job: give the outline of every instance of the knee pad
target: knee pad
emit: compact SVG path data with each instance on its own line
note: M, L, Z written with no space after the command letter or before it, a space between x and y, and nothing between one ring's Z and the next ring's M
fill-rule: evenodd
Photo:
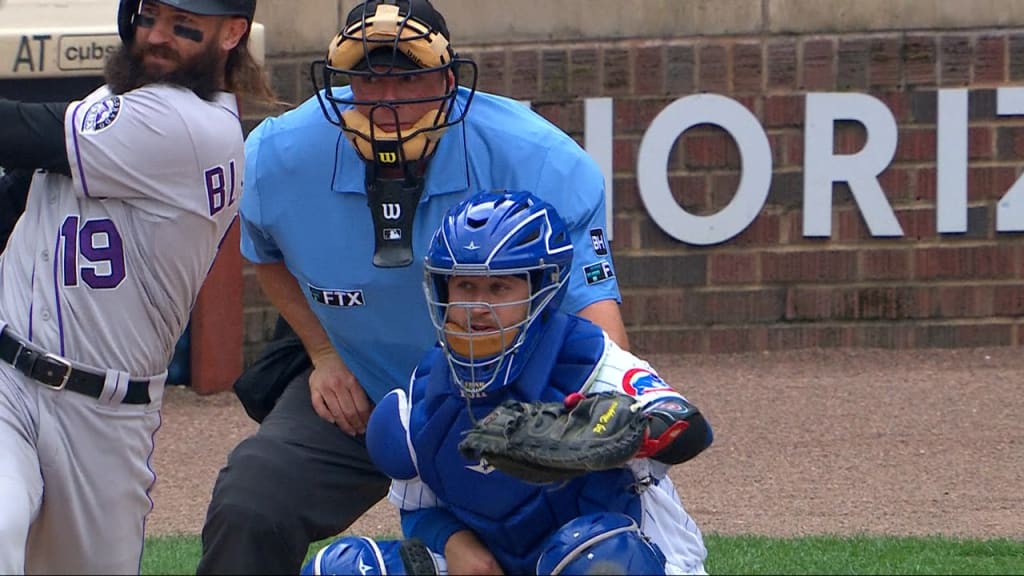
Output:
M438 575L447 573L445 560L442 556L431 551L417 539L376 541L365 537L346 536L338 539L322 549L302 567L301 575L347 575L356 574L364 576L375 575Z
M664 575L666 559L658 547L641 533L635 521L629 516L619 513L596 513L579 517L565 524L549 537L538 559L536 574L629 574Z

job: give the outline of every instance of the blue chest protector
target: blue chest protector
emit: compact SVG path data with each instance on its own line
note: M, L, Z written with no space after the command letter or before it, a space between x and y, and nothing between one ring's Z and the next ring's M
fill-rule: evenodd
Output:
M549 322L539 344L516 381L486 398L473 400L468 405L450 378L450 371L443 353L437 348L424 361L412 388L410 430L420 477L459 520L473 530L508 573L532 573L544 539L566 522L583 514L606 511L626 513L640 523L640 499L633 487L635 479L630 469L619 469L594 473L559 485L532 485L463 458L456 448L464 432L473 425L466 407L472 410L475 419L481 419L506 398L527 401L560 401L569 394L580 390L594 370L604 351L604 335L599 327L575 316L557 313Z

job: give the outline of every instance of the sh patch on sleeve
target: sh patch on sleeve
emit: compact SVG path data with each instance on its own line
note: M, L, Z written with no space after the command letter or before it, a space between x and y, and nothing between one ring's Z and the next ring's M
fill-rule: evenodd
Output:
M113 95L105 98L91 105L86 112L82 121L82 129L82 134L97 133L109 128L117 119L122 107L122 100L120 96Z

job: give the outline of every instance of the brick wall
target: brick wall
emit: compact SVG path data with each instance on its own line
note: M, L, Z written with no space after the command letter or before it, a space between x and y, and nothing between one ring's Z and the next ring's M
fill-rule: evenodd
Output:
M995 232L995 206L1024 168L1024 119L996 115L996 89L1024 80L1024 35L1014 29L985 28L976 30L731 36L710 36L684 40L612 40L601 43L519 43L506 46L461 46L480 66L479 88L532 102L534 109L583 143L583 98L614 98L614 256L624 300L622 310L635 348L642 352L730 352L805 347L951 347L1024 345L1024 236ZM723 94L740 102L759 119L771 143L774 169L768 201L752 224L737 237L709 248L684 244L667 235L650 219L638 192L636 168L640 139L655 116L677 98L700 92ZM888 106L900 127L897 156L879 180L905 234L897 238L872 238L846 185L834 186L832 238L808 238L802 233L804 126L804 97L807 92L850 92L874 95ZM740 161L736 143L720 128L704 124L684 133L669 162L669 179L676 202L693 214L714 214L730 202L740 180ZM968 231L962 235L935 232L937 89L969 88ZM308 64L317 54L289 54L269 59L276 85L283 96L295 102L309 96ZM249 362L271 329L274 316L249 273L246 277L246 357ZM845 123L836 130L835 152L852 153L864 145L865 132L858 124Z

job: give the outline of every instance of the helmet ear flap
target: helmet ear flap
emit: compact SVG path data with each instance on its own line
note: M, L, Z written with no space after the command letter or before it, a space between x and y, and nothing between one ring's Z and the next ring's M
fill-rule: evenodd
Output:
M124 45L130 45L134 38L134 19L140 10L141 0L120 0L117 20L118 26L118 31Z

